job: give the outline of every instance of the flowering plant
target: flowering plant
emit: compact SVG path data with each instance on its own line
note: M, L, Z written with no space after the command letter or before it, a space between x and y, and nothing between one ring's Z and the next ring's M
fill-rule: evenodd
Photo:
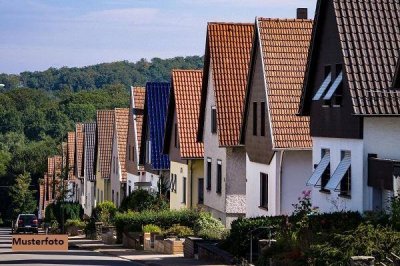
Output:
M293 215L297 216L298 215L302 216L307 215L312 215L317 213L318 211L318 207L314 206L313 208L311 201L311 190L307 190L302 192L302 196L300 197L298 197L298 203L291 205L295 208L294 209Z

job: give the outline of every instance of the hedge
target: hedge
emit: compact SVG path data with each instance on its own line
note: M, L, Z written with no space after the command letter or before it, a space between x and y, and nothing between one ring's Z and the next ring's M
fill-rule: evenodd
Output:
M251 231L259 228L259 230L254 232L258 237L263 238L268 237L269 230L265 229L261 229L263 227L272 227L278 230L285 224L289 221L287 216L261 216L263 217L249 218L240 218L232 222L231 227L230 233L226 239L221 245L221 247L227 250L236 256L244 257L249 251L250 245L250 233Z
M69 219L76 220L74 219L79 219L83 216L83 211L82 207L79 203L65 202L55 202L57 203L52 203L47 206L45 210L45 222L51 222L52 220L56 220L60 225L62 222L62 218L65 221ZM63 217L62 212L64 212L64 216Z
M240 218L232 222L230 233L226 240L220 246L234 255L240 257L244 257L249 253L250 245L250 233L252 230L259 229L253 233L254 248L257 248L256 241L258 239L268 239L270 230L263 228L264 227L272 227L271 232L274 234L282 231L295 225L301 217L297 216L261 216L263 217L247 218ZM317 232L329 234L354 230L366 219L357 212L337 212L335 213L328 213L312 215L308 216L308 226L313 232Z
M194 210L188 210L185 209L181 210L176 210L154 211L133 212L129 211L124 213L117 213L114 219L115 224L117 232L117 238L119 242L122 240L122 234L124 231L129 232L141 232L143 227L144 226L150 224L156 225L164 229L169 228L176 224L189 227L189 228L193 229L196 222L199 217L199 212Z

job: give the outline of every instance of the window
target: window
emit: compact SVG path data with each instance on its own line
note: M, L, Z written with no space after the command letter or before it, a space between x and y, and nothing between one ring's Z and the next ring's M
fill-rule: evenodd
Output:
M102 190L101 193L101 202L104 202L104 195Z
M211 108L211 133L217 133L217 119L216 108L217 107L213 106Z
M257 136L257 102L253 102L253 135L256 136Z
M128 154L128 160L131 160L131 145L129 145Z
M183 188L182 199L182 203L186 203L186 177L183 177L182 190Z
M204 202L204 178L199 178L198 181L198 204L203 204Z
M129 185L128 188L128 195L131 195L131 185Z
M147 140L146 145L146 162L149 164L151 164L151 141L149 140Z
M117 203L116 201L116 206L118 209L119 205L119 192L116 192L116 199Z
M315 170L305 185L310 186L320 187L322 185L318 185L319 180L323 178L322 177L325 173L325 175L329 175L330 171L330 166L329 168L330 162L330 153L329 149L322 149L321 152L321 158L320 162L316 165L314 165ZM323 183L326 181L322 182Z
M175 123L174 126L174 147L177 148L178 148L178 132L177 123Z
M132 161L135 161L135 148L136 147L132 146Z
M114 194L114 190L112 190L112 201L115 205Z
M177 193L177 176L175 173L174 178L174 192Z
M211 186L212 174L212 160L211 158L207 158L207 190L211 190Z
M345 196L351 196L351 167L349 167L340 183L340 195Z
M323 95L329 86L331 82L332 78L331 70L331 66L329 65L327 66L325 66L324 80L320 87L316 93L313 98L313 100L320 100Z
M265 102L261 102L261 107L260 109L261 113L260 118L261 116L261 123L260 128L261 126L261 131L260 135L263 136L265 136L265 120L266 116L265 118L266 113L265 106Z
M260 173L260 207L267 208L268 206L268 175L264 173Z
M350 196L351 188L351 155L350 151L342 151L341 154L341 160L334 172L331 178L326 186L326 190L327 189L333 190L339 192L341 196Z
M222 162L223 161L219 160L217 162L217 186L216 191L217 193L221 193L222 189Z
M329 89L323 98L323 99L327 101L331 101L335 94L339 99L340 97L340 101L338 102L341 102L342 92L341 86L343 77L342 66L343 65L340 64L336 65L336 76L334 81ZM340 91L339 89L340 87Z
M329 190L325 189L325 187L329 181L331 172L330 165L330 161L325 169L325 170L322 174L321 178L320 189L321 192L330 192ZM324 149L320 152L322 153L322 157L330 151L326 149Z

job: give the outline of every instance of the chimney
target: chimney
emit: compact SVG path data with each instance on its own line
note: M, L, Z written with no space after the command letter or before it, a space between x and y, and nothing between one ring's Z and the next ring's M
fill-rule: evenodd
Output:
M307 19L308 17L308 12L307 8L297 8L297 19Z

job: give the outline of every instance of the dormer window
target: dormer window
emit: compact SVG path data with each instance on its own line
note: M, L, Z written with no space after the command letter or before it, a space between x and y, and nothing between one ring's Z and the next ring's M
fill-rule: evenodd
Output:
M337 63L336 68L336 76L334 81L328 91L325 95L323 99L327 101L331 101L332 105L335 106L340 106L342 101L342 96L343 92L342 85L343 76L342 65Z
M325 77L323 82L315 95L314 94L313 100L316 101L320 100L328 88L331 83L332 77L331 66L329 65L330 66L325 66Z
M340 107L342 103L343 94L343 90L342 85L343 77L342 64L336 64L334 69L330 66L325 66L325 78L323 82L315 95L314 94L313 100L317 101L323 99L323 106L328 107L332 106L335 107Z

